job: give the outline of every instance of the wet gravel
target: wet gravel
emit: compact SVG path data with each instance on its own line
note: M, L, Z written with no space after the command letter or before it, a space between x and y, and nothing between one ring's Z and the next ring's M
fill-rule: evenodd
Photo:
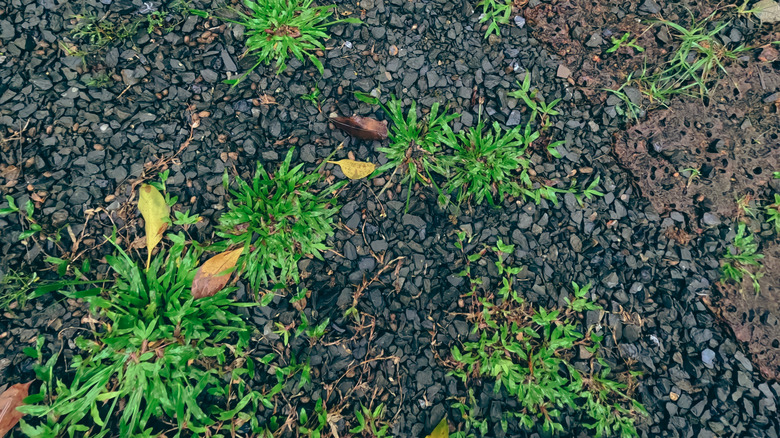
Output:
M515 244L514 263L524 266L523 287L525 298L548 307L562 303L571 281L594 284L593 298L614 314L587 314L587 323L600 323L607 334L604 348L610 361L644 371L635 395L651 413L639 426L641 436L698 437L733 436L776 437L780 428L777 412L780 383L764 381L733 336L716 322L699 297L710 294L729 233L728 224L711 221L691 225L682 214L659 215L641 195L611 153L619 121L567 80L572 71L530 34L527 22L503 26L501 37L486 39L470 2L382 0L339 2L339 11L361 17L366 24L332 26L322 78L312 66L293 61L281 76L262 66L234 90L219 82L251 67L251 59L241 59L243 29L191 16L166 35L140 33L85 60L64 54L58 43L69 40L70 17L81 6L68 2L21 0L0 8L0 119L0 192L13 196L19 206L36 197L36 216L49 236L62 229L60 243L40 239L25 245L19 243L20 224L12 216L0 217L0 273L12 268L42 269L45 256L79 255L99 261L109 248L90 249L116 225L127 244L140 234L132 204L132 184L166 166L170 169L169 190L180 197L180 207L200 214L206 220L189 230L194 239L213 239L212 224L226 204L220 178L225 169L248 177L258 159L272 169L294 145L296 159L312 169L343 140L345 148L336 155L383 163L378 142L357 141L328 126L329 113L382 116L379 109L353 99L353 91L390 93L427 108L436 101L461 114L455 129L477 124L479 101L484 99L484 116L510 126L525 122L529 115L520 102L506 96L527 73L547 101L560 97L561 116L554 117L550 137L564 140L563 159L551 161L542 148L531 157L536 173L565 187L572 178L584 183L599 175L604 196L580 206L571 195L557 205L508 200L501 209L481 208L454 218L436 206L435 192L415 187L409 211L405 212L406 187L394 186L378 199L374 195L385 182L353 183L340 196L339 226L324 261L302 260L303 284L313 292L306 311L317 321L329 316L333 322L324 340L309 351L307 342L294 341L291 348L315 367L314 384L304 387L302 403L324 396L326 384L336 387L335 399L355 388L351 401L378 398L387 402L395 436L425 436L444 415L458 419L449 397L465 397L468 389L449 375L443 365L451 346L470 335L457 299L466 289L457 273L462 262L454 231L467 230L476 237L470 249L502 239ZM64 342L65 357L72 355L72 339L86 312L77 304L50 295L0 318L0 388L32 377L32 363L20 350L42 332L54 351ZM258 354L269 351L272 321L290 322L297 314L279 299L270 307L247 312L265 338L257 344ZM498 424L501 410L513 407L484 384L475 395L482 414L490 419L490 436L504 436ZM359 284L380 274L363 292L357 306L373 323L372 329L359 329L342 316ZM128 15L143 6L140 1L84 1L88 8ZM113 78L105 89L86 86L101 71ZM322 111L299 96L320 88ZM190 145L168 161L188 138L194 114L199 121ZM579 432L581 427L567 416L564 427ZM523 436L513 425L506 436ZM194 1L203 10L216 5ZM678 239L680 229L694 239ZM72 239L83 235L76 250Z

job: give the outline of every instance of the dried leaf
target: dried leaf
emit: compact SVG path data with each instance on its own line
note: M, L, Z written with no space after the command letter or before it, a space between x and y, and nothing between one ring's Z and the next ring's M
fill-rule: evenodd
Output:
M146 184L141 185L138 203L138 207L145 221L145 230L148 254L146 266L148 268L150 263L152 252L156 246L162 239L163 234L169 224L170 209L163 196L157 189L150 185Z
M363 117L356 115L349 117L335 117L330 119L336 127L346 132L353 137L365 140L383 140L387 138L387 121L381 122L373 118Z
M425 438L449 438L449 425L446 417L444 417L432 432Z
M238 248L233 250L223 252L211 258L202 264L197 271L193 280L191 292L195 299L212 296L224 288L228 282L231 274L224 272L236 266L238 260L244 248Z
M32 381L23 384L21 383L13 385L0 395L0 437L2 437L17 425L19 421L24 415L15 408L24 405L23 401L28 395L28 391Z
M345 159L338 161L327 161L330 163L339 165L345 176L350 179L359 179L364 178L372 174L375 169L375 164L368 162L362 162L349 159Z

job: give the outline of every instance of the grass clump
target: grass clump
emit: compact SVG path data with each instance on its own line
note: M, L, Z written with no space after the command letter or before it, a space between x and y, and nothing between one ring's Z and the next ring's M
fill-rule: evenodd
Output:
M269 174L259 162L254 177L249 183L237 177L236 182L237 188L230 191L232 198L228 201L227 210L220 218L217 227L217 235L226 239L229 244L235 244L244 246L244 253L239 263L245 270L244 275L255 289L279 283L285 284L290 281L299 281L298 261L306 254L322 259L321 252L327 249L324 241L333 234L333 215L339 211L333 192L341 187L341 183L318 193L312 191L313 185L321 179L317 171L307 175L303 170L303 163L291 168L293 152L291 148L280 168L273 174ZM228 181L226 173L223 180L227 189Z
M248 35L245 54L255 56L258 62L239 78L225 82L234 85L262 64L268 65L274 61L277 75L284 70L291 56L302 62L309 60L322 75L324 69L316 54L316 50L326 50L323 41L329 38L326 28L338 23L360 23L360 20L353 18L330 20L335 5L321 6L313 6L313 0L243 0L248 12L233 9L239 18L223 20L244 26ZM192 11L202 16L209 16L205 11Z
M149 269L144 270L118 246L116 256L106 256L117 281L105 289L97 288L77 292L70 290L62 291L67 297L84 299L102 320L94 336L82 336L75 340L80 353L74 356L70 365L75 372L69 385L59 379L51 387L43 385L22 410L29 415L41 417L38 423L22 423L22 431L31 436L85 435L100 437L116 431L122 436L156 436L163 433L180 437L186 430L199 435L212 435L220 430L229 430L246 422L259 430L254 413L266 397L248 386L254 374L254 364L246 353L251 330L235 311L236 304L227 296L236 288L226 288L211 297L196 300L189 294L201 250L196 246L187 246L183 233L170 234L173 247L156 255Z
M498 241L492 251L496 256L495 266L503 282L495 289L481 285L481 276L471 274L471 265L480 260L482 252L468 256L466 268L458 275L471 279L471 290L466 296L472 298L471 312L467 315L479 340L452 347L452 374L473 388L480 380L495 380L494 390L516 399L519 404L519 409L503 413L502 428L507 431L509 421L517 421L519 427L531 431L539 422L546 433L563 432L563 425L558 421L565 410L583 414L582 424L598 437L605 436L637 437L634 424L636 415L645 412L644 406L631 398L632 385L631 377L637 373L626 372L619 375L626 383L613 380L612 367L598 354L602 338L588 328L586 332L576 318L584 311L601 309L586 298L590 286L580 287L573 282L574 295L565 308L550 310L530 304L521 297L512 282L520 268L510 266L505 262L515 248ZM575 347L585 348L592 355L586 371L569 361ZM459 248L463 247L464 233L459 233ZM458 407L465 410L465 405L461 403Z
M447 115L445 111L440 112L438 103L433 104L429 114L425 117L420 118L417 113L416 102L412 102L408 111L404 114L401 101L392 97L383 108L393 123L388 135L389 142L387 146L378 149L387 155L388 162L378 168L376 174L393 169L393 174L402 171L401 184L407 184L409 189L407 193L406 208L408 209L412 185L418 183L435 186L443 201L443 195L433 178L433 174L447 174L439 159L442 152L441 145L446 142L446 135L449 128L448 124L460 115L456 114ZM371 103L379 103L376 99Z
M503 131L497 122L493 122L492 129L486 129L481 117L476 127L465 129L456 134L450 133L446 143L454 153L443 158L450 173L445 187L448 192L455 192L458 204L473 199L476 204L481 204L486 200L492 207L501 202L506 195L517 196L524 191L518 183L518 179L524 184L532 185L528 172L530 162L524 153L533 140L539 137L539 132L531 132L528 125L524 136L519 126L509 131Z
M764 274L760 272L753 272L761 269L762 265L760 261L764 256L758 252L758 244L754 240L755 236L747 232L745 223L739 223L733 242L729 248L722 257L726 260L720 269L722 273L721 282L732 280L740 285L746 276L751 279L756 294L760 294L760 287L759 280Z
M17 271L11 270L4 274L0 274L0 312L4 312L15 309L23 309L29 300L34 297L32 293L35 286L41 280L35 272L30 274Z

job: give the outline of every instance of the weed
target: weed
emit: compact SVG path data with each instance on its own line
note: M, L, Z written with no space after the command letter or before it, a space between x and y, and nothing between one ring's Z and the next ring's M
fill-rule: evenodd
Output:
M316 106L319 112L321 112L321 105L320 101L321 95L321 91L318 86L315 85L314 89L308 94L301 95L301 99L309 101Z
M106 72L102 72L102 73L95 75L86 82L85 85L92 88L104 88L110 85L112 78Z
M480 16L480 23L490 22L485 34L485 38L488 38L490 34L494 33L495 35L500 36L499 24L508 24L512 10L512 0L480 0L477 5L482 7L482 12Z
M615 111L620 115L628 115L631 119L636 120L643 114L643 111L639 105L633 102L625 91L623 91L625 87L629 86L632 82L633 73L628 75L623 84L617 89L613 89L605 88L604 90L617 96L624 103L624 108L619 106L615 106Z
M751 217L756 218L755 200L752 195L746 194L736 200L739 215L747 215Z
M414 183L434 186L443 200L444 196L432 177L432 173L445 174L446 172L439 161L439 156L441 152L441 144L445 143L449 122L457 118L458 114L447 115L443 112L439 113L439 103L434 103L428 116L423 118L419 118L414 100L404 117L401 101L391 97L384 109L393 124L388 134L389 143L386 147L382 147L378 150L386 154L388 162L376 170L375 175L393 169L393 175L400 170L403 174L401 184L407 183L408 187L406 206L408 210L412 187ZM375 98L372 102L379 103ZM392 174L388 181L392 179Z
M201 250L196 246L187 249L184 234L171 234L167 235L173 243L170 250L157 253L149 269L143 270L116 244L117 255L105 257L117 276L116 282L106 290L96 288L85 290L65 289L61 291L66 297L84 299L93 311L105 319L93 337L78 337L75 342L81 353L74 356L70 365L75 372L70 386L58 378L50 402L22 407L28 415L43 417L37 427L23 422L22 431L32 436L84 435L92 430L102 437L112 430L123 436L155 436L162 433L160 420L174 424L179 436L185 429L199 435L212 435L215 431L234 429L236 422L249 422L254 430L260 430L254 414L260 403L270 404L263 394L250 388L248 384L254 376L254 364L246 353L251 331L241 317L234 312L235 303L227 297L236 288L227 288L213 296L194 300L189 292ZM208 410L201 407L202 394L209 394Z
M328 413L323 403L322 399L316 400L314 411L314 416L310 419L305 408L301 408L299 416L299 424L298 431L300 436L311 438L320 438L328 424Z
M613 53L617 51L622 47L627 47L635 49L638 53L644 52L644 48L637 44L637 38L633 38L633 39L629 41L631 34L630 32L625 32L620 39L612 35L611 39L612 46L606 50L606 53Z
M544 99L539 96L537 90L531 91L531 77L530 72L527 72L522 83L518 82L519 88L518 90L508 93L508 96L520 99L524 102L526 106L532 110L531 122L539 114L542 130L551 126L550 116L555 116L561 114L553 108L560 102L560 99L555 99L547 105Z
M738 228L733 240L731 247L725 252L723 256L727 261L723 263L721 282L732 280L741 285L744 276L748 276L751 280L756 294L760 294L760 287L759 280L764 274L760 272L753 272L753 270L759 271L762 267L760 261L764 256L758 252L758 243L754 242L754 235L747 232L745 223L739 223ZM757 268L752 270L749 267Z
M33 217L35 210L35 205L31 199L27 199L23 211L16 204L14 198L7 194L5 198L8 204L8 207L0 209L0 216L6 216L17 212L19 216L19 222L23 229L19 236L19 240L22 241L34 236L38 233L42 232L42 227ZM54 237L57 241L58 240L55 235Z
M575 197L581 207L585 205L582 199L583 195L586 199L591 200L595 197L603 197L605 193L596 190L596 188L600 182L600 176L596 176L592 182L583 190L582 194L575 194Z
M774 203L766 206L767 219L767 223L774 223L774 227L776 232L780 234L780 194L774 193Z
M496 121L491 128L486 130L480 113L478 125L454 135L450 129L445 142L453 150L453 154L442 158L449 175L445 188L447 192L457 192L458 205L472 198L479 205L486 199L491 206L501 203L506 195L517 196L531 189L532 185L528 172L530 161L525 153L529 145L540 136L538 132L532 132L529 125L523 133L520 125L509 131L502 130ZM518 179L524 184L521 188ZM519 171L519 177L514 173Z
M590 290L590 285L580 287L573 282L574 295L565 308L553 310L533 306L520 297L512 282L520 270L505 263L515 248L500 241L490 250L498 256L495 265L502 281L496 289L480 287L481 277L466 269L459 274L470 279L471 291L465 295L472 298L471 311L468 317L473 324L472 332L478 339L452 348L454 368L450 373L461 379L464 384L473 386L477 379L495 379L494 389L497 393L503 391L518 401L519 409L503 413L502 427L506 433L510 419L518 421L520 427L531 430L539 418L546 433L563 432L563 425L558 421L563 410L582 412L590 419L583 422L597 436L637 436L634 424L636 413L646 413L643 406L630 397L631 386L611 379L611 366L598 355L599 344L602 338L589 330L583 335L574 317L586 310L597 310L601 308L586 298ZM590 364L591 372L582 371L567 360L575 346L583 347L593 356ZM467 268L479 260L487 250L467 257ZM483 297L477 290L487 290Z
M164 11L157 10L150 13L146 16L146 28L148 34L153 33L157 28L164 29L166 32L172 30L172 28L166 28L168 13Z
M721 23L708 30L713 14L704 19L699 21L693 20L689 29L681 25L667 20L661 20L659 23L668 27L675 33L674 37L678 40L680 45L673 53L667 67L659 73L649 76L643 74L640 80L644 94L654 101L665 103L672 95L683 94L704 97L710 94L708 83L715 71L720 70L727 74L723 62L728 59L736 59L739 53L750 49L741 45L732 51L719 42L717 35L724 29L729 26L728 22Z
M688 172L686 188L690 186L693 182L701 177L701 172L700 168L696 168L691 167L683 169L680 172L684 174Z
M450 438L475 438L488 436L488 424L487 420L481 417L474 395L473 388L468 388L468 400L464 399L452 404L452 407L459 410L464 425L463 429L450 434Z
M299 278L297 262L306 254L322 259L321 252L326 250L325 240L333 233L333 216L338 210L333 192L344 184L340 183L318 193L311 192L313 185L320 180L319 170L307 175L302 169L303 163L291 168L293 152L291 148L280 168L273 174L269 174L259 162L254 177L249 184L240 178L236 179L237 188L230 191L232 198L228 201L227 211L220 217L216 235L227 239L227 243L241 245L245 248L239 266L243 266L247 278L254 289L276 283L286 284L290 280L297 282ZM222 179L227 190L229 185L226 173Z
M23 309L26 305L27 301L32 298L32 292L36 284L40 279L35 272L28 274L17 271L11 270L0 277L0 312L5 312L14 309Z
M355 408L355 417L358 421L358 425L350 429L348 433L355 434L368 434L372 437L377 438L383 438L388 436L388 431L391 426L383 420L385 413L385 408L384 404L380 404L372 410L361 403L360 408Z
M268 65L275 60L277 74L281 73L286 67L288 59L292 56L302 62L308 59L322 75L324 69L315 51L325 50L322 40L328 40L327 27L339 23L360 23L360 20L352 18L329 20L333 13L334 6L312 6L313 0L244 0L248 13L234 9L238 16L236 20L223 18L223 20L244 26L248 36L245 55L254 55L258 62L239 78L224 81L231 85L236 85L256 68L262 64ZM200 10L198 15L209 15Z

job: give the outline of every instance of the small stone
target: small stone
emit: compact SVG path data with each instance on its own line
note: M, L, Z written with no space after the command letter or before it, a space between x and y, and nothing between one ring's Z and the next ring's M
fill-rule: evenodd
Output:
M571 72L568 67L562 64L561 63L558 67L557 72L557 77L564 79L566 79L570 77L572 73Z
M713 367L713 362L715 358L715 352L708 348L704 350L701 352L702 361L706 367L712 369Z

